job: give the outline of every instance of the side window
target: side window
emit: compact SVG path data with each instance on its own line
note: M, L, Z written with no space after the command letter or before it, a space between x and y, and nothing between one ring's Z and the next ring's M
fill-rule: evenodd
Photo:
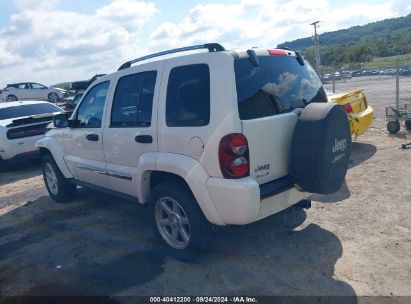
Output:
M129 126L140 127L147 127L151 126L151 122L153 99L157 72L153 71L140 73L125 76L119 79L116 90L113 102L111 118L111 126L114 127L118 126L121 127Z
M82 128L100 128L101 124L104 107L105 101L109 86L109 81L107 81L102 83L98 84L91 89L84 98L77 112L76 126Z
M33 89L44 89L47 88L43 85L35 83L32 83L31 86Z
M173 68L170 72L167 91L166 110L166 122L168 127L178 127L205 126L209 124L210 118L210 74L208 65L204 64L196 64Z

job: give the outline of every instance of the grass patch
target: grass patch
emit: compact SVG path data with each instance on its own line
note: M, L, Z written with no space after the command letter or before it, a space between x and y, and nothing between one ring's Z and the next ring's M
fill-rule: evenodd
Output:
M399 62L401 67L402 66L411 65L411 53L407 54L395 56L383 57L374 58L371 62L369 62L363 64L363 68L367 69L378 68L386 68L395 67L397 63L397 59L399 58L400 62Z

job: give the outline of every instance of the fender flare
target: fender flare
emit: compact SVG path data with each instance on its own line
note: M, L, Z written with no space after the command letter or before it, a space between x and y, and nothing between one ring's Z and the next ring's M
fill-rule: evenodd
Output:
M69 171L65 162L63 158L64 154L60 144L54 139L51 137L46 137L42 139L41 139L36 142L36 146L40 149L46 149L50 152L58 166L65 178L73 178L73 176L70 171Z
M224 223L221 219L208 191L206 185L209 175L200 163L191 157L179 154L156 152L154 153L145 153L139 158L137 172L139 173L136 177L138 193L137 194L140 202L145 203L148 201L150 194L150 178L151 172L156 171L171 173L179 176L184 179L192 192L199 205L199 206L207 220L213 224L220 225L224 225Z

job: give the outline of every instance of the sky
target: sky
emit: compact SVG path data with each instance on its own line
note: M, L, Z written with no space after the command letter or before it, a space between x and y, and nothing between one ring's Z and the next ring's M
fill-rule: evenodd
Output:
M94 74L114 72L124 62L147 54L172 48L212 42L217 42L228 48L240 48L257 46L271 48L282 42L311 36L313 32L312 22L321 20L319 33L327 32L390 18L404 16L411 13L411 2L407 0L266 0L206 0L200 1L154 0L0 0L0 89L9 83L31 81L48 85L92 78Z

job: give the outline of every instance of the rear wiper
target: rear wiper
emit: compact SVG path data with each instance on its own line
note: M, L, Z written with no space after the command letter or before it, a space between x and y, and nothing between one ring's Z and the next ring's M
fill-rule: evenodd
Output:
M296 51L295 53L297 57L296 58L300 65L303 66L305 65L304 60L302 56L299 52Z
M247 49L247 54L249 55L249 59L252 65L256 67L260 66L259 65L259 60L254 50L249 49L248 51Z

